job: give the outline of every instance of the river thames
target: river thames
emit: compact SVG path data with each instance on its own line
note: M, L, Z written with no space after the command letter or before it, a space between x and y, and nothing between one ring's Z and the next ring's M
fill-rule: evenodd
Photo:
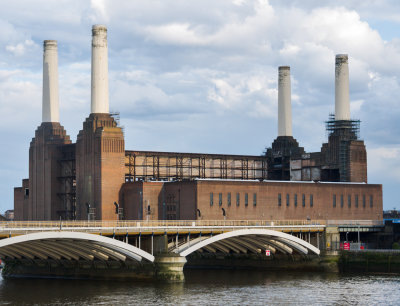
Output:
M400 305L400 275L348 274L322 273L300 273L236 270L185 270L185 283L138 282L50 279L0 279L0 305L21 305L28 304L47 305L148 305L262 305Z

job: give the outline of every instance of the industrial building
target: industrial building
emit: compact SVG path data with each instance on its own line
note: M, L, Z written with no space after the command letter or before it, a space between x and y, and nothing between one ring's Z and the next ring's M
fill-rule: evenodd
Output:
M42 122L36 131L29 148L29 178L22 181L22 186L14 189L15 220L160 220L238 220L251 219L308 220L312 219L335 220L382 220L382 185L367 184L367 161L365 144L359 137L360 121L350 119L348 55L337 55L335 73L335 112L326 123L328 142L323 144L320 152L307 153L292 136L290 66L279 67L278 82L278 136L264 154L259 156L139 151L125 149L124 134L116 119L109 111L107 31L106 26L96 25L92 27L92 57L91 112L85 120L74 144L59 121L57 41L44 41Z

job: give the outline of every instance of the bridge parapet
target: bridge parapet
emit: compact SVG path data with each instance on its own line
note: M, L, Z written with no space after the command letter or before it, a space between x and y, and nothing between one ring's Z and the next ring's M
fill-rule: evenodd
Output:
M199 227L216 226L295 226L318 225L326 225L326 220L151 220L147 221L143 220L100 221L80 221L0 221L0 228L31 228L35 227L48 228L52 228L61 226L68 227L182 227L195 226Z
M166 221L163 220L159 221L57 221L26 221L0 222L0 237L4 238L28 233L46 231L74 231L108 235L134 235L141 234L145 235L152 234L161 235L159 234L188 233L213 232L218 233L240 229L251 228L263 228L286 232L308 232L323 231L326 225L324 220L307 221L305 220L211 220L178 220Z

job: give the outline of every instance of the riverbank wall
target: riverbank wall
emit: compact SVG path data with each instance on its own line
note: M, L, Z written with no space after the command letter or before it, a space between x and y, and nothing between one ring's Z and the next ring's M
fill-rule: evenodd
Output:
M400 274L400 251L396 250L366 250L362 251L341 251L338 262L339 271L344 272L352 272L393 273Z
M355 272L378 273L396 273L400 274L400 252L389 250L366 250L362 251L345 251L323 252L320 256L314 255L281 255L268 256L257 254L219 256L215 254L199 255L190 256L187 260L186 269L202 269L206 268L213 269L257 269L275 271L286 270L291 271L349 273Z
M283 270L287 271L322 272L332 272L339 273L339 268L338 264L339 260L339 256L335 255L326 255L322 256L314 255L289 255L283 254L267 256L263 254L232 254L224 256L213 254L193 254L187 258L187 264L185 265L185 269L251 269L275 271L279 271Z
M56 278L134 280L142 281L147 280L184 281L182 267L187 271L194 269L249 269L269 271L321 272L328 273L391 273L400 274L400 251L365 250L363 251L339 251L324 252L320 255L300 255L272 254L268 257L264 254L234 254L224 255L212 253L192 254L186 258L177 256L164 256L157 259L155 263L138 263L111 265L99 262L85 262L77 264L58 263L54 261L47 261L32 263L28 261L22 263L17 261L7 261L2 273L4 277L23 277Z

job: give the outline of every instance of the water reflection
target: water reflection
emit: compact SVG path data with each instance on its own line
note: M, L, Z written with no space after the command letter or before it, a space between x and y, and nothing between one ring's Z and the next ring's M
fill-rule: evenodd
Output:
M14 279L0 280L0 304L27 304L90 305L101 304L105 305L126 304L152 305L156 304L171 305L208 305L212 304L219 305L227 304L238 305L245 304L262 305L271 304L275 305L290 304L302 305L311 304L315 305L372 304L381 304L396 305L400 299L399 287L400 283L400 276L354 275L342 275L331 273L296 273L237 270L187 270L185 273L186 281L182 283L107 281L44 279Z

